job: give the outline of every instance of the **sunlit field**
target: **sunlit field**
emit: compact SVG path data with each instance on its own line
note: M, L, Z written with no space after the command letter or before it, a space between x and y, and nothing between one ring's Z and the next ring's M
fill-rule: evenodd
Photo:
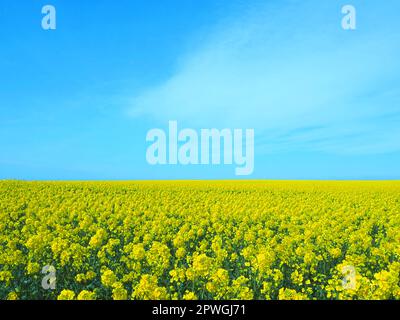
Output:
M0 299L400 299L400 182L272 181L77 182L33 182L1 181L0 189Z

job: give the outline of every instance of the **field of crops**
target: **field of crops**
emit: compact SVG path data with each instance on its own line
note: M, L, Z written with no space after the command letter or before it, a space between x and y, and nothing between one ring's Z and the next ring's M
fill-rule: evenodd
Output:
M0 299L400 299L400 182L235 181L113 182L34 182L0 181Z

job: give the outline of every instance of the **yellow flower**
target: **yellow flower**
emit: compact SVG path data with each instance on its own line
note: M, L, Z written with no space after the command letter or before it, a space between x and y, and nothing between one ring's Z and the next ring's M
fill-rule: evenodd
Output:
M112 287L115 282L117 282L117 278L113 271L108 269L106 269L101 276L101 280L102 284L106 287Z
M201 254L199 255L195 255L193 258L193 270L197 276L206 276L210 270L211 268L212 263L212 259L210 258L205 254Z
M182 248L178 248L176 252L176 257L180 259L181 258L185 257L186 253L186 250L185 249L181 247Z
M279 291L279 300L306 300L307 298L307 296L301 293L299 293L292 289L282 288Z
M7 300L18 300L19 298L17 293L15 292L10 292L7 297Z
M186 291L184 295L183 296L183 300L196 300L198 299L195 293L187 291Z
M11 272L9 271L0 271L0 282L6 282L4 283L9 284L11 280L13 277Z
M112 298L115 300L127 300L128 296L128 292L127 291L123 286L121 283L115 283L113 287L114 287L112 293Z
M151 275L143 275L139 283L136 288L134 288L132 295L133 300L134 299L157 300L169 299L166 288L158 286L158 282L156 277Z
M75 296L75 293L73 291L64 289L64 291L63 289L59 295L58 294L57 300L74 300Z
M178 268L171 270L169 273L171 277L171 281L173 282L182 283L184 280L185 282L186 275L185 270L181 268Z
M133 246L132 251L131 257L138 260L143 260L145 257L145 250L143 246L143 244L137 244Z
M27 274L31 275L32 274L38 273L40 271L40 267L38 263L29 262L26 268L27 270Z
M85 290L83 290L78 294L77 299L78 300L95 300L96 298L96 294L93 292Z
M100 247L107 237L107 232L103 229L99 229L94 236L90 239L89 244L89 246L96 248Z

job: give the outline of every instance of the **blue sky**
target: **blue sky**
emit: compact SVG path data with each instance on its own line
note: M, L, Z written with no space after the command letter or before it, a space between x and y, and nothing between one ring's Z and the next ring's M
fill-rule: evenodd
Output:
M345 1L291 0L250 1L236 0L156 0L43 1L1 0L0 9L0 178L35 179L235 179L233 166L179 165L151 166L146 161L146 132L153 128L167 129L169 120L177 120L180 128L255 128L255 171L249 178L282 179L400 179L400 36L400 1L356 0ZM47 4L55 5L57 12L57 30L45 31L41 28L41 7ZM353 4L357 11L357 30L346 31L341 28L341 7L346 4Z

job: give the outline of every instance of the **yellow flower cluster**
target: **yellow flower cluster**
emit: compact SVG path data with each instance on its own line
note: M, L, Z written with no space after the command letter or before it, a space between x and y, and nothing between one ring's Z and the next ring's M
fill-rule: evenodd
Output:
M299 181L203 181L83 182L36 182L0 181L0 299L58 299L62 300L125 299L391 299L400 299L400 181L367 182ZM56 289L42 288L44 266L54 266Z

